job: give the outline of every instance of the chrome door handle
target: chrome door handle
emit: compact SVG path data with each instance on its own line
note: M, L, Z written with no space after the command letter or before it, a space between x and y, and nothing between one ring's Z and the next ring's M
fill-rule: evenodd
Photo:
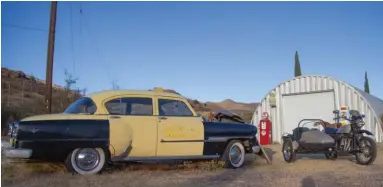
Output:
M164 117L162 116L158 118L161 120L166 120L167 118L168 117Z
M115 119L117 119L121 117L119 116L110 116L110 118Z

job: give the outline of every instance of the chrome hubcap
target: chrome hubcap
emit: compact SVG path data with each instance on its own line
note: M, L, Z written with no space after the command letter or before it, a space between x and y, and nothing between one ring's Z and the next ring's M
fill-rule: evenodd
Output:
M369 141L363 140L365 141L360 142L360 147L361 153L358 153L360 158L362 158L362 160L366 161L370 159L371 157L371 149L372 149Z
M231 162L234 164L238 164L241 161L242 157L241 151L239 147L237 146L233 146L230 151L229 157Z
M92 170L98 166L100 158L100 156L96 150L88 148L84 149L81 149L76 155L76 165L81 169L87 171Z
M286 146L285 147L283 151L283 154L285 159L289 159L289 158L291 154L290 151L291 153L290 146L288 145Z

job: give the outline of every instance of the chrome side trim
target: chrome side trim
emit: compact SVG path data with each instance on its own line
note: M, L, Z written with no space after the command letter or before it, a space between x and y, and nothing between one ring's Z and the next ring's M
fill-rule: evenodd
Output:
M226 137L210 137L205 140L205 142L225 142L229 140L230 139L251 139L255 137L252 136L230 136Z
M162 138L160 142L163 143L175 143L190 142L203 142L206 140L164 140Z
M157 156L149 157L123 157L125 158L117 157L112 157L111 161L149 161L168 160L187 160L202 159L200 160L207 159L216 159L220 157L220 155L202 155L200 156L161 156L155 157Z
M27 139L19 140L19 142L48 142L53 141L57 142L61 141L65 142L72 141L109 141L109 139L103 138L93 138L95 139L89 138L76 138L72 139Z
M232 137L228 136L230 137L210 137L204 140L167 140L161 139L160 143L172 143L189 142L225 142L230 139L251 139L254 137L250 136L240 136Z

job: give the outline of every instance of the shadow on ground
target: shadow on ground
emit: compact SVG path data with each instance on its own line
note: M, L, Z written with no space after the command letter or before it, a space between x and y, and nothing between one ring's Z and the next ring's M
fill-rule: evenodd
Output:
M208 170L223 169L223 162L218 160L212 160L208 161L154 161L150 162L122 163L115 164L108 168L107 172L110 173L121 171L132 170L180 170L195 169ZM245 154L245 167L250 167L253 165L269 165L264 157L265 156L260 156L253 154ZM264 149L268 157L272 161L276 152L273 149L265 147Z
M245 186L249 184L248 178L243 176L251 170L255 174L262 174L262 169L256 166L268 165L266 159L262 156L251 154L247 154L245 158L245 164L242 168L232 169L227 169L217 170L214 175L207 177L203 177L191 178L185 181L180 184L177 184L177 186L201 186L198 184L203 184L203 186L218 186L222 187L233 186L241 186L245 185ZM264 146L264 150L271 161L272 161L276 152L272 149ZM257 178L254 174L252 177L253 178ZM251 182L260 182L255 180ZM243 179L246 178L246 180Z
M309 176L307 178L306 176L303 180L302 178L301 184L301 187L315 187L317 186L313 178Z

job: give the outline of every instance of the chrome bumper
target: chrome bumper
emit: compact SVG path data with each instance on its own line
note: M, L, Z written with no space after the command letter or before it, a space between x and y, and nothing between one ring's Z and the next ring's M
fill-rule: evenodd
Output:
M2 152L3 152L4 157L11 158L27 159L31 157L32 155L32 151L31 149L27 149L11 148L3 148Z
M252 149L253 153L259 153L261 148L261 147L257 145L258 146L253 146Z
M27 159L31 157L32 155L32 150L30 149L25 149L13 148L9 142L5 141L1 141L2 155L3 156L8 158L12 158Z
M11 146L10 142L5 140L1 140L1 148L4 149L2 148L7 148L11 147Z

